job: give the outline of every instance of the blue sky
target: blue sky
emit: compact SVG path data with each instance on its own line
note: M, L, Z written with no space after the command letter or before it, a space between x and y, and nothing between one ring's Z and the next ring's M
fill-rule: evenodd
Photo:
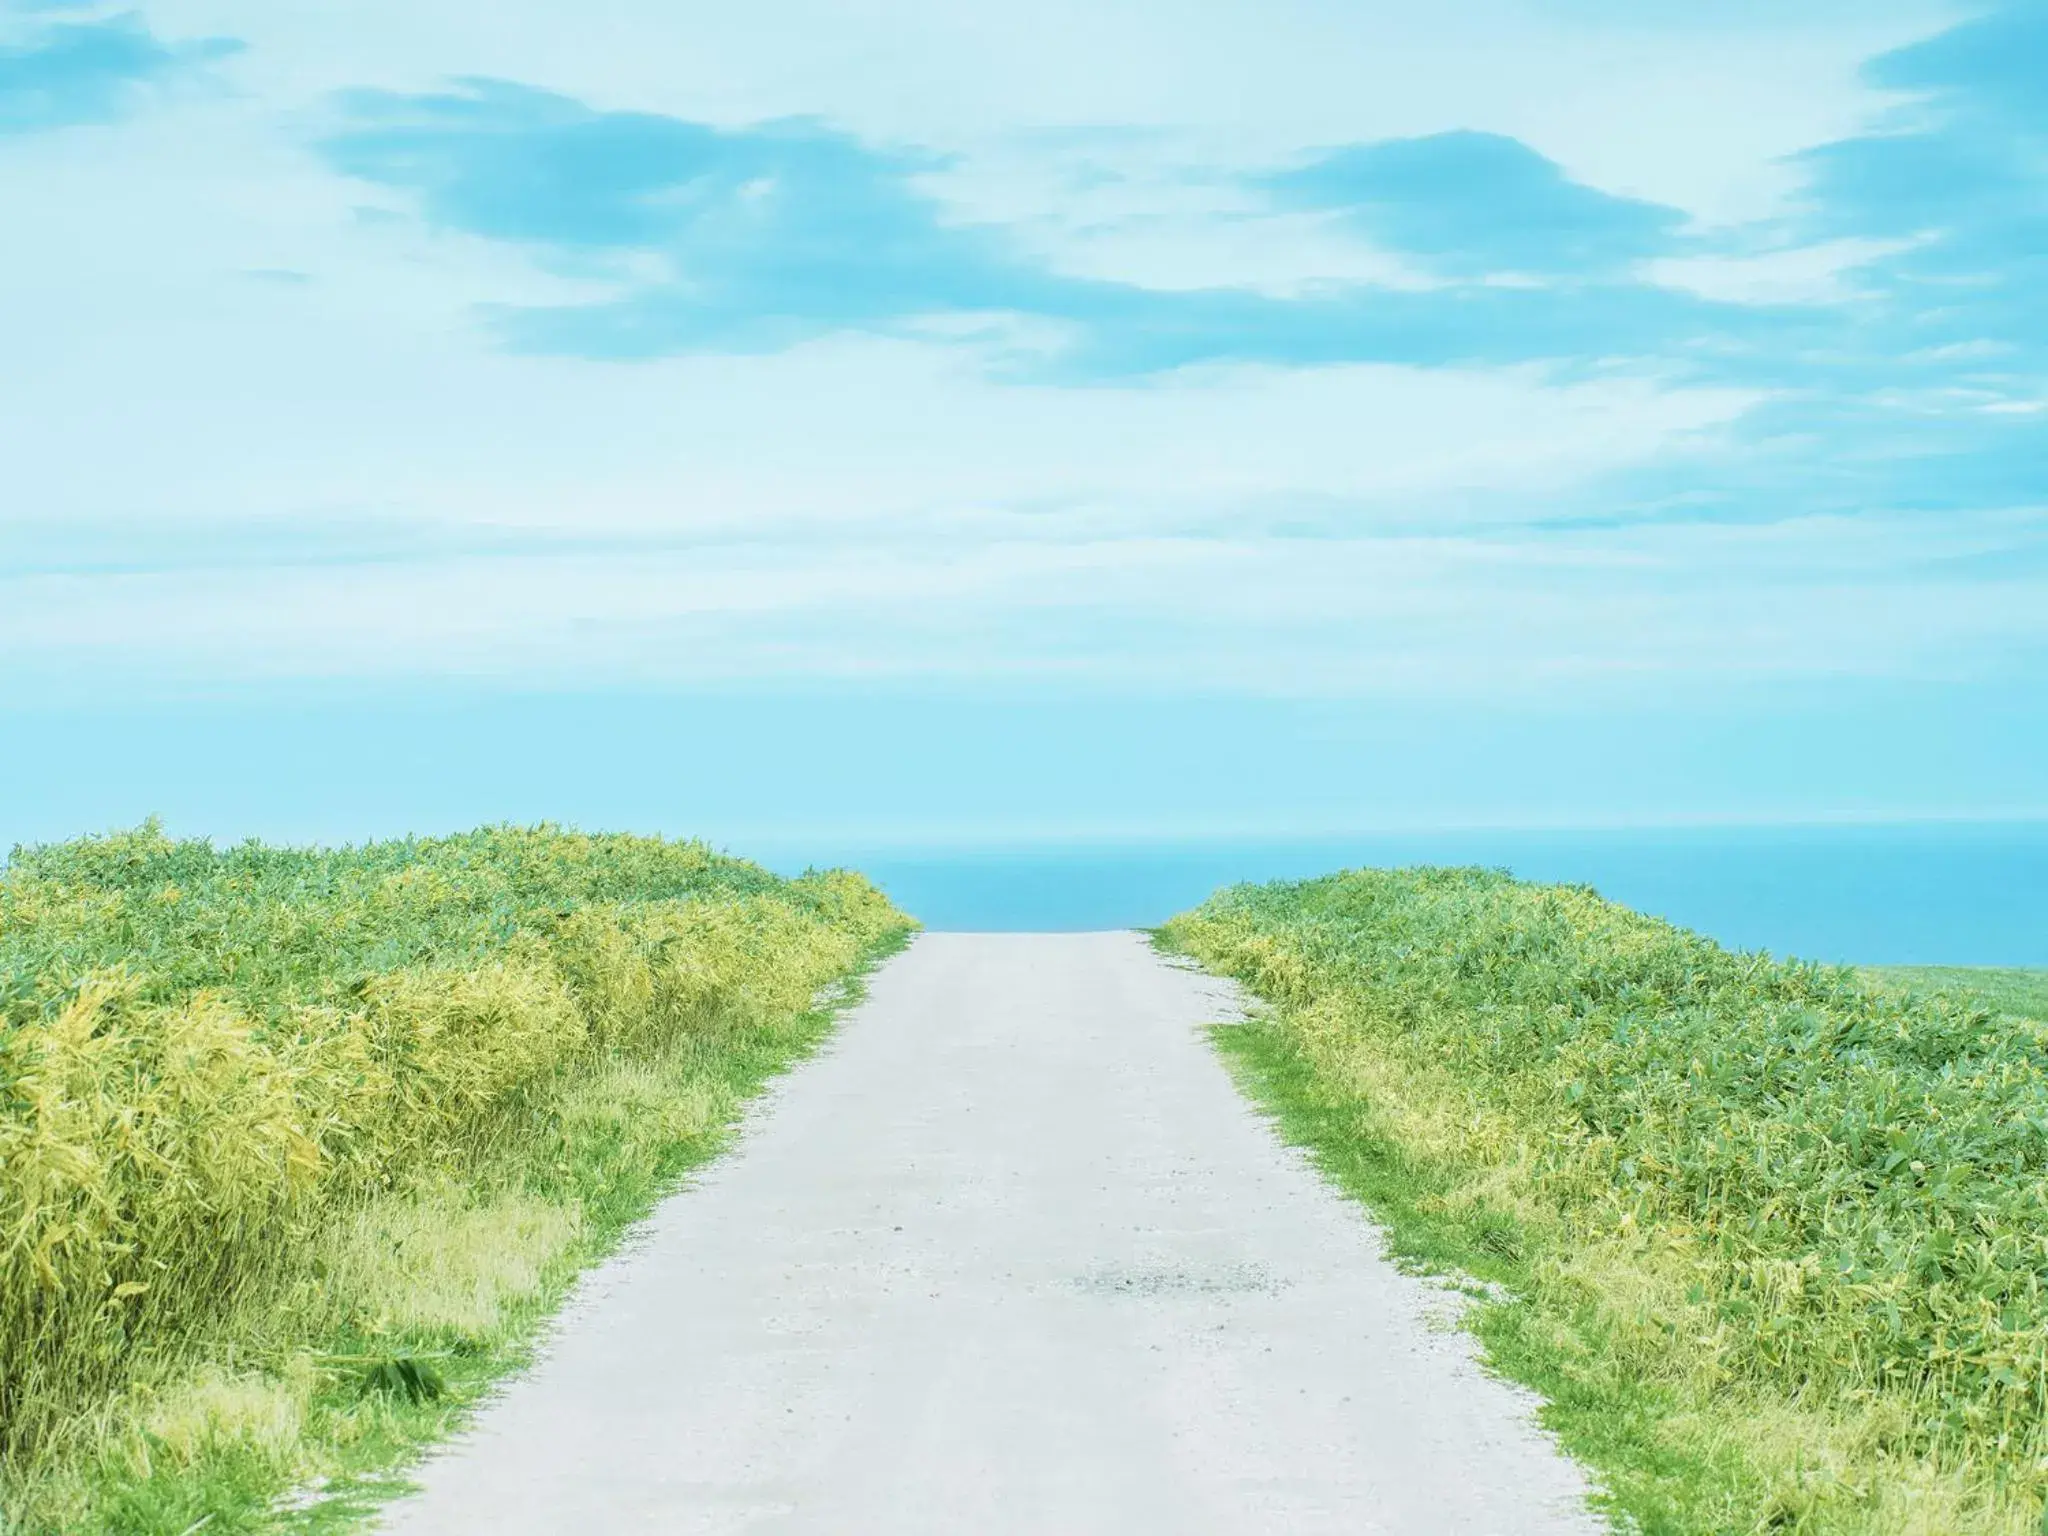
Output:
M1169 6L1154 0L973 7L913 1L468 6L376 0L330 9L187 0L129 7L0 1L0 735L0 843L164 813L194 830L334 836L549 814L757 839L1320 830L1418 824L2048 814L2048 3L1676 6L1591 0Z

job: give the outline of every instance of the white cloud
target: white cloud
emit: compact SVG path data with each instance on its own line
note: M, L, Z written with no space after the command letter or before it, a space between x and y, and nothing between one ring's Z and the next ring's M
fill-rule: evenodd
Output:
M325 91L364 84L418 87L455 74L521 79L619 104L729 122L814 113L884 138L957 147L1006 138L1021 128L1118 125L1190 132L1207 164L1265 158L1307 145L1468 126L1517 135L1612 189L1664 198L1716 219L1745 215L1783 183L1777 157L1849 130L1873 99L1854 77L1861 59L1937 27L1953 8L1924 1L1857 7L1750 7L1738 22L1705 22L1676 7L1600 11L1497 0L1464 0L1424 7L1384 0L1231 0L1190 11L1158 0L1055 0L1017 9L931 0L888 0L852 11L835 0L761 0L745 6L677 5L665 0L589 0L573 8L513 0L482 10L450 0L358 0L345 8L259 7L246 0L158 0L149 13L172 31L244 35L256 51L246 76L268 97L297 105Z
M1839 303L1856 296L1855 269L1880 257L1910 248L1910 242L1845 239L1751 255L1720 254L1665 258L1643 263L1642 273L1649 281L1690 292L1708 299L1745 304Z
M1766 526L1641 527L1545 536L1406 533L1335 539L1109 535L1052 542L991 538L713 545L622 554L448 556L358 566L22 579L0 584L0 662L26 678L55 668L79 675L204 677L488 675L534 683L759 681L808 677L1019 678L1338 696L1411 692L1502 700L1560 687L1979 673L2003 656L2048 643L2048 581L2022 569L2004 578L1942 568L1995 554L2034 525L2012 514L1945 525L1825 519Z
M1767 210L1783 183L1783 154L1848 128L1871 107L1855 63L1929 23L1920 11L1687 32L1547 20L1498 0L1439 8L1288 2L1207 9L1069 0L1019 11L902 0L861 14L817 0L690 8L639 0L492 7L372 0L337 9L168 0L149 12L166 35L239 34L252 50L222 71L245 94L183 103L141 125L43 137L0 156L0 204L29 211L0 251L0 451L9 481L0 524L207 529L312 519L428 529L427 549L344 566L307 562L7 579L0 553L0 667L86 674L147 667L188 676L485 672L531 678L1034 675L1341 692L1393 687L1503 694L1565 678L1869 674L1951 666L2043 638L2039 582L1943 584L1909 568L1995 538L1982 523L1862 533L1846 525L1529 534L1590 482L1713 441L1756 397L1626 376L1559 383L1529 369L1229 368L1089 389L1005 382L955 343L845 337L766 357L688 358L628 366L507 356L479 329L477 303L572 299L590 288L505 249L361 215L377 195L325 173L306 150L332 90L495 74L626 106L739 123L795 112L959 156L932 180L959 219L1002 219L1063 270L1167 287L1238 283L1289 293L1329 280L1412 281L1397 265L1303 217L1253 216L1228 174L1333 142L1462 127L1517 134L1608 190L1677 202L1709 223ZM1741 302L1834 296L1865 249L1844 244L1772 257L1659 263L1659 281ZM582 551L461 553L474 529L582 537Z

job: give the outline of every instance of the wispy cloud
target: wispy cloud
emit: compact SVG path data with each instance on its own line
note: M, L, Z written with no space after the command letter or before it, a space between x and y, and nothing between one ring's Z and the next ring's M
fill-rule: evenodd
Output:
M1029 376L1120 377L1218 361L1299 365L1379 361L1430 365L1675 354L1753 323L1753 312L1642 283L1578 281L1565 293L1478 282L1418 290L1357 286L1326 294L1284 298L1247 289L1160 290L1129 282L1073 277L1024 254L1000 226L956 224L917 181L939 163L932 155L877 149L827 125L799 120L729 130L653 114L601 111L561 96L503 82L474 81L453 92L418 97L359 92L342 103L349 122L322 145L337 170L408 193L436 227L525 245L555 266L613 282L617 296L581 306L525 307L498 315L504 336L521 349L609 359L785 347L840 328L909 335L934 318L1004 314L1045 324L1035 354L1004 353L1003 366ZM1495 220L1492 248L1539 255L1551 269L1567 261L1606 209L1608 245L1636 242L1668 223L1665 213L1576 186L1528 151L1508 151L1509 177L1524 186L1527 218ZM1452 234L1482 228L1470 183L1443 190L1413 174L1405 187L1406 229L1445 264ZM1452 135L1455 157L1468 137L1483 141L1479 158L1500 162L1503 141Z
M933 190L947 161L929 150L879 146L816 119L727 128L654 113L608 111L562 95L487 79L435 94L353 93L322 150L338 171L400 192L434 227L520 245L550 269L596 283L588 303L500 307L492 322L513 349L604 360L784 349L836 331L954 337L1008 377L1075 381L1139 377L1193 365L1387 362L1432 367L1543 362L1570 373L1634 364L1665 376L1775 391L1786 398L1757 419L1756 442L1809 438L1864 410L1889 421L1887 458L1918 441L1935 461L2000 440L2038 403L2048 216L2040 79L2048 8L2025 0L1873 61L1869 81L1914 99L1879 130L1808 151L1794 166L1804 180L1799 217L1750 228L1696 230L1681 209L1587 184L1517 138L1472 130L1345 144L1240 179L1249 221L1312 215L1413 266L1422 282L1335 280L1283 294L1236 286L1156 287L1134 277L1071 274L999 222L969 222ZM1771 297L1683 280L1684 259L1783 264L1809 250L1826 256L1830 283Z
M1289 205L1332 211L1379 244L1422 261L1435 271L1460 276L1512 273L1579 277L1608 275L1646 258L1678 253L1677 236L1686 216L1676 209L1605 192L1570 179L1558 165L1516 139L1492 133L1453 131L1428 136L1347 146L1263 179L1263 186Z
M894 541L821 537L805 548L742 541L636 552L454 553L368 566L280 566L258 581L235 569L0 581L0 655L23 684L84 666L110 678L475 675L582 684L602 679L692 683L784 677L1038 678L1146 688L1198 677L1206 688L1305 694L1424 694L1498 700L1577 691L1859 676L1982 676L2037 669L2048 640L2040 529L1989 518L1955 518L1946 525L1818 517L1767 527L1581 528L1544 533L1401 532L1310 541L1124 530L1050 541L947 537Z
M1884 238L1904 244L1863 267L1861 275L1886 324L1883 345L1939 376L1977 378L1988 384L2021 381L2037 396L2040 366L2048 356L2048 75L2048 2L2021 0L1927 40L1876 58L1865 71L1872 83L1910 97L1878 131L1823 146L1801 157L1810 179L1805 222L1814 233Z
M946 226L935 202L917 191L911 178L934 164L929 157L878 150L820 124L796 119L732 131L655 114L599 111L563 96L503 82L476 81L453 93L423 96L357 93L342 103L351 124L322 144L329 161L346 174L409 192L436 227L523 244L563 269L616 278L628 296L581 310L537 310L505 316L506 332L524 346L608 356L781 347L839 328L889 328L928 314L1057 309L1066 285L1007 256L993 233Z
M1810 149L1794 162L1806 179L1796 217L1757 236L1787 246L1826 241L1864 242L1868 254L1841 271L1839 299L1810 307L1825 321L1813 346L1764 346L1741 358L1747 375L1776 389L1731 435L1725 452L1689 466L1690 483L1665 488L1724 515L1772 518L1796 510L1873 511L2048 507L2048 96L2048 2L2020 0L1870 61L1865 78L1904 97L1872 131Z
M249 160L149 205L218 207L223 184L334 228L260 253L209 243L187 262L235 272L235 290L161 284L134 258L117 335L96 292L73 295L78 335L163 339L118 467L102 452L98 376L54 366L91 353L50 325L44 374L15 388L18 457L37 459L47 507L0 565L6 656L143 655L167 669L560 672L565 676L1039 675L1367 690L1388 679L1509 694L1541 678L1824 676L2037 666L2044 640L2043 121L2034 81L2043 7L2008 6L1872 61L1868 125L1781 163L1793 186L1771 218L1711 225L1636 159L1605 160L1523 118L1527 139L1417 117L1332 110L1322 124L1250 148L1169 128L1057 138L999 121L996 150L937 126L839 113L817 86L724 99L564 58L577 95L491 78L328 96L314 173L248 113ZM1065 238L1119 222L1243 249L1319 242L1346 258L1262 282L1259 262L1159 264L1132 242ZM463 36L385 79L436 80L442 63L542 76L550 65ZM321 282L254 302L245 271L318 269ZM57 152L30 189L72 188ZM1714 263L1780 277L1716 285ZM314 86L371 76L351 57ZM812 98L833 117L773 116ZM1020 192L1001 154L1041 177Z
M150 31L136 15L126 14L104 19L82 19L35 23L12 41L0 40L0 135L19 134L119 120L146 90L181 72L234 55L243 45L227 37L167 43ZM44 5L36 10L76 9Z

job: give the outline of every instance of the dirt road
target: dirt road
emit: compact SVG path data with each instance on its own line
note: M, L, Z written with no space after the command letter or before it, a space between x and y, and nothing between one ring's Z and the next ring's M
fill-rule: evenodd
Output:
M422 1470L423 1492L392 1507L386 1528L405 1533L817 1532L913 1536L1382 1532L1530 1536L1601 1529L1583 1505L1584 1479L1533 1427L1527 1401L1474 1366L1466 1339L1431 1323L1445 1295L1389 1267L1362 1215L1331 1192L1241 1101L1198 1028L1232 1007L1223 985L1161 962L1137 935L932 935L886 967L832 1044L764 1100L737 1152L664 1206L635 1247L591 1278L538 1366L484 1413L471 1434Z

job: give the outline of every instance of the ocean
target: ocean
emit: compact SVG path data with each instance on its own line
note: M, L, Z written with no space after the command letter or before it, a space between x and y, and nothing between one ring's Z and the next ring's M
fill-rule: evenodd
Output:
M2048 966L2048 822L1745 827L1579 831L1457 831L1280 839L1020 843L960 848L850 847L814 851L805 862L832 862L862 869L932 930L1080 930L1149 927L1231 883L1303 878L1350 867L1443 864L1501 867L1528 879L1589 884L1612 899L1713 936L1729 946L1842 963Z

